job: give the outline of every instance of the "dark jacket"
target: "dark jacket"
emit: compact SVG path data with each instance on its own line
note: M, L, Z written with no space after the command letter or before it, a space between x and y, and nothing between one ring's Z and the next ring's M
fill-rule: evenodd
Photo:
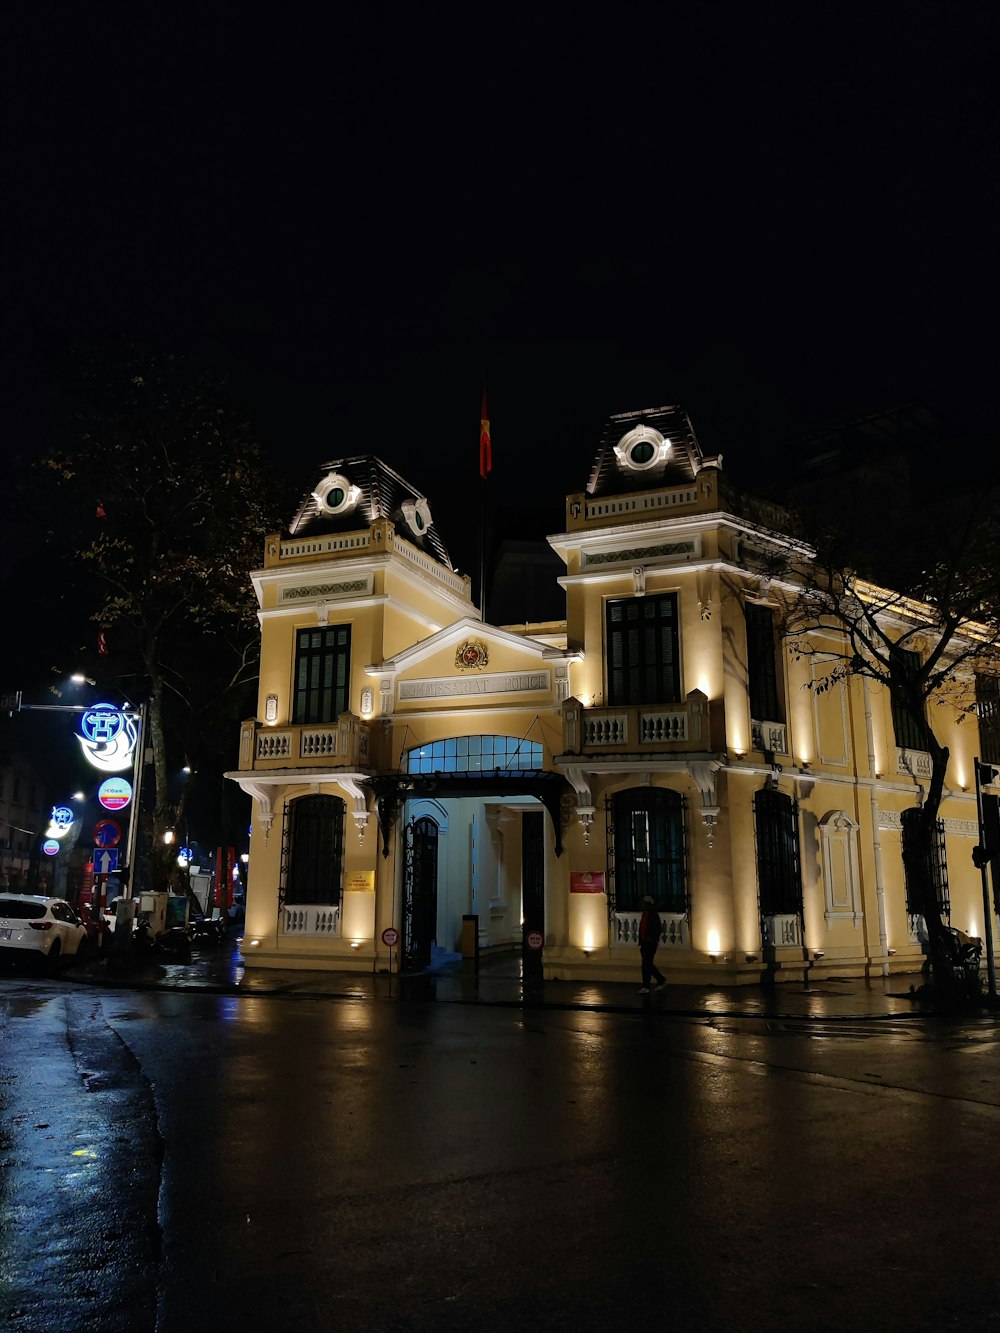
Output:
M655 908L649 907L643 910L639 925L639 948L649 948L655 950L660 941L661 929L661 920Z

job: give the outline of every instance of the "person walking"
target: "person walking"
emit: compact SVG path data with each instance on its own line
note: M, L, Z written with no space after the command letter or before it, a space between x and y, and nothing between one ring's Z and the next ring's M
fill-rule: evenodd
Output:
M642 901L643 910L639 924L639 944L641 960L642 984L638 993L649 994L654 977L656 990L666 985L665 979L655 965L655 954L660 941L661 929L661 921L652 897L646 895Z

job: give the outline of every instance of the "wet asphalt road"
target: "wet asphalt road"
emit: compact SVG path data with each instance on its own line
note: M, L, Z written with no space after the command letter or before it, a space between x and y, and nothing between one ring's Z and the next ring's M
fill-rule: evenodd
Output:
M825 1025L721 1019L707 1021L411 1003L117 991L0 977L0 1229L3 1327L13 1330L246 1330L601 1329L650 1325L687 1329L1000 1327L996 1258L997 1133L1000 1128L1000 1028L995 1019Z

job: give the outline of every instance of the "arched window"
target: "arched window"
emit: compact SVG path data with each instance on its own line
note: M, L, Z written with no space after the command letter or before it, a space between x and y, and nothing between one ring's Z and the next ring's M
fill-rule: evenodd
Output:
M540 743L511 736L489 735L474 735L440 740L411 749L405 754L406 772L415 774L488 772L492 773L538 771L543 769L543 748Z
M661 788L630 788L611 797L614 898L615 911L640 911L644 895L651 895L659 912L687 913L683 801L679 793Z
M286 823L287 844L284 901L286 905L320 904L332 905L340 902L345 808L344 800L328 795L313 795L299 798L290 803Z

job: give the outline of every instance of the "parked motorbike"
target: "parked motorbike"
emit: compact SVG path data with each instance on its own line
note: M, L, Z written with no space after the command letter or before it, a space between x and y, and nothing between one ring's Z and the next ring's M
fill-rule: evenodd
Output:
M156 958L163 961L184 962L191 960L191 941L188 928L183 926L175 926L154 935L147 919L140 919L134 934L134 948L137 956Z
M190 923L190 940L192 947L215 947L223 943L226 935L226 922L222 919L215 919L202 916L193 918Z

